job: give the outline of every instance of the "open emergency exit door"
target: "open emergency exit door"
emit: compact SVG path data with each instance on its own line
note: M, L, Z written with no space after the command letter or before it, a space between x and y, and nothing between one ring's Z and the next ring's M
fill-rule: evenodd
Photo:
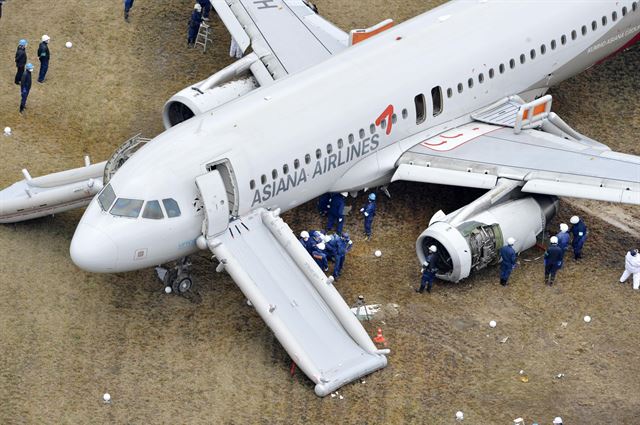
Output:
M196 184L200 193L205 210L205 218L202 231L204 235L207 239L223 232L227 229L229 220L229 208L228 204L227 191L219 171L214 170L196 178Z

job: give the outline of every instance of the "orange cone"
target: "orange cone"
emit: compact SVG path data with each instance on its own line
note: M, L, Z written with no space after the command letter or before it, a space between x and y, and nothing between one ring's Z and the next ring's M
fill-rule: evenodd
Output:
M382 330L381 328L378 328L376 337L372 338L375 343L386 343L386 340L383 335Z

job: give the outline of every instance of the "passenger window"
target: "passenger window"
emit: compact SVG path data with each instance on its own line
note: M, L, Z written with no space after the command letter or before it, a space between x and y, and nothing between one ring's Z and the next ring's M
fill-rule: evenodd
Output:
M462 93L463 91L463 85L462 83L458 83L457 88L458 93Z
M272 177L274 180L277 179L278 175L278 173L276 169L273 169L272 172Z
M632 10L635 12L637 9L637 2L633 2L632 5Z
M586 26L582 26L581 31L581 32L584 37L587 33L587 28Z
M608 17L604 16L602 18L602 25L605 26L607 25L607 18Z
M283 167L283 174L288 174L289 170L289 168L288 164L284 164Z
M320 159L322 155L321 149L317 149L316 151L316 155L315 153L317 159Z
M515 61L514 59L510 59L509 64L510 68L513 69L515 68Z
M546 49L547 49L545 44L542 44L540 47L540 51L542 55L546 54Z
M266 184L267 180L266 174L265 176L264 173L261 177L261 184L264 185Z
M447 91L447 97L450 98L453 96L453 90L450 88L448 88ZM404 113L403 116L404 118Z
M525 55L523 54L521 54L519 60L520 58L520 63L523 64L525 63L526 59Z
M305 162L306 164L310 164L311 160L311 158L309 154L306 154L305 157Z
M415 96L414 100L416 111L416 124L418 125L424 122L426 118L426 108L425 99L423 94L418 94L420 95Z
M481 85L484 81L484 74L482 73L481 72L478 76L478 80Z
M596 21L592 21L592 22L591 26L593 31L596 31L597 27L597 23Z
M473 88L474 84L474 82L473 78L469 78L468 81L468 86L469 88Z
M175 217L179 217L181 214L178 204L175 200L170 198L171 199L163 199L163 204L168 217L171 218ZM263 176L265 179L266 180L266 176Z
M163 219L164 216L159 203L156 199L152 201L148 201L145 206L142 216L143 218L152 219Z
M294 162L294 168L297 169L300 167L300 161L297 159L295 159Z
M572 40L576 40L577 36L577 32L574 30L572 30L571 35Z
M566 35L562 35L561 38L561 44L564 45L566 44L567 40Z
M392 115L391 119L393 124L395 124L397 121L397 116L396 114L392 114Z
M402 115L403 119L407 119L408 117L408 112L406 108L402 110Z
M555 50L557 46L557 44L555 40L552 40L550 44L551 44L552 51L553 50Z
M256 183L255 185L255 180L252 179L250 182L250 189L253 190L255 189Z
M613 22L617 21L617 12L613 11L615 12L612 12L612 21L615 21Z
M327 154L331 154L333 150L331 143L330 145L329 143L326 147Z
M111 215L133 218L137 218L139 215L142 208L143 202L142 200L118 198L113 206L110 211Z
M383 119L381 122L381 127L383 130L386 129L387 123L386 119Z
M375 132L375 125L373 124L371 124L369 128L370 132L371 135L372 133L372 136Z
M499 70L500 74L503 74L505 71L505 66L504 64L500 64L499 66Z
M359 135L361 139L364 139L365 135L365 131L364 129L360 129L359 131Z
M623 17L626 16L628 10L626 6L622 8L622 13Z
M495 75L494 69L492 68L490 69L488 74L490 79L493 79Z
M116 197L116 196L110 184L108 184L103 190L99 196L98 201L103 211L108 211Z
M433 108L433 115L434 117L439 115L442 111L443 107L443 103L441 87L440 86L436 86L431 89L431 93Z
M531 49L530 53L530 57L532 60L535 59L536 55L536 53L535 49Z
M351 145L354 141L354 137L353 134L349 134L348 136L348 140Z
M337 144L338 149L342 149L343 147L343 139L338 139Z

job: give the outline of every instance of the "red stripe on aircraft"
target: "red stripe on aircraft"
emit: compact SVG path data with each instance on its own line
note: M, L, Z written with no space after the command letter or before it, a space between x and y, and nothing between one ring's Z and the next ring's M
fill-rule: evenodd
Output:
M386 118L387 125L386 129L386 133L388 136L391 132L392 128L393 121L392 123L392 118L394 111L394 107L390 103L385 109L382 113L376 120L375 122L376 126L380 126L382 120Z

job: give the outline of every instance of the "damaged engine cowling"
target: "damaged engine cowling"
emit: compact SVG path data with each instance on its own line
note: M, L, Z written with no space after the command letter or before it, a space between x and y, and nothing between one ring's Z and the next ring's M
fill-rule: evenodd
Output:
M163 109L163 121L166 129L242 96L274 80L264 71L264 67L256 55L251 53L212 75L207 79L186 88L177 93L166 102Z
M418 237L416 244L417 254L421 263L425 260L430 245L437 245L439 260L439 271L437 275L440 279L456 282L467 277L473 272L480 270L491 264L496 264L499 260L499 249L506 244L506 238L512 237L516 239L514 248L518 253L535 245L537 235L544 230L547 222L552 219L557 210L558 204L557 198L546 196L528 197L503 202L480 212L459 223L447 218L455 218L455 212L432 224Z

